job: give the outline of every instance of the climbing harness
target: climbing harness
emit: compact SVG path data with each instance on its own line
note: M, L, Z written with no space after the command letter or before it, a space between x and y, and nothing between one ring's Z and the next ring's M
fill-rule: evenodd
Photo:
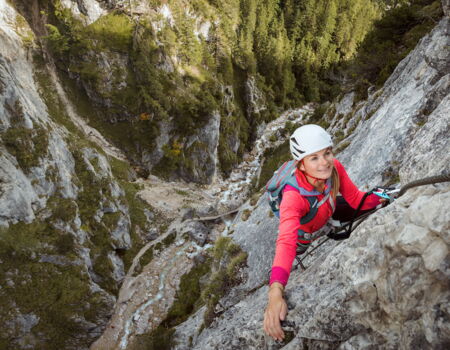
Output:
M307 245L305 250L297 248L297 253L296 257L297 265L293 266L293 271L299 267L305 271L307 267L304 266L303 261L317 249L330 239L337 240L343 240L349 238L352 232L366 219L375 212L389 204L404 194L409 189L420 186L450 181L450 173L444 173L441 175L433 176L411 182L399 189L392 187L377 187L366 193L361 200L352 218L349 222L337 224L335 220L329 220L328 226L330 226L329 231L324 239L308 252L304 255L300 257L308 249ZM386 200L386 202L367 212L359 216L358 215L363 205L366 198L372 193Z

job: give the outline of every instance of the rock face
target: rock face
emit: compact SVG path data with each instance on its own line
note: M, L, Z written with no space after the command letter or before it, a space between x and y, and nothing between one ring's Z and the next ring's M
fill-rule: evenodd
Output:
M195 222L189 222L181 229L180 234L182 235L186 234L190 236L198 245L202 246L205 244L208 237L209 230L208 229L202 222L197 222L193 221Z
M444 12L444 13L446 16L450 16L450 1L448 0L442 0L442 5Z
M261 199L255 208L242 208L252 211L247 219L239 215L232 226L234 230L232 237L248 254L248 267L243 269L244 282L219 301L224 310L209 327L202 330L199 324L201 310L189 320L176 328L177 349L367 349L384 348L407 349L444 349L450 344L449 309L450 293L448 289L449 272L450 215L446 209L450 204L450 186L445 183L411 189L391 205L374 214L355 230L350 239L342 242L329 241L305 261L306 271L292 271L286 293L289 309L288 320L292 322L286 329L287 337L285 343L277 343L265 336L262 329L263 314L267 301L267 282L275 244L277 220L268 218L266 202ZM331 130L342 124L342 114L351 113L352 106L356 111L351 118L353 133L343 140L351 144L337 156L343 162L355 183L360 186L391 181L404 184L416 179L448 171L450 142L448 135L450 122L448 45L449 18L444 18L399 65L381 91L373 93L368 100L353 107L353 96L347 96L339 104L340 111L331 122Z
M256 80L254 77L250 77L246 82L245 86L246 94L246 98L248 102L248 106L247 113L250 115L254 113L259 113L267 108L265 104L264 94L258 89Z
M188 166L183 166L177 171L172 174L164 174L167 178L174 180L181 178L190 182L194 182L208 184L212 182L215 174L218 170L217 157L217 150L219 142L220 128L220 113L215 111L209 116L207 124L200 128L193 134L183 139L183 145L185 156L188 160ZM164 158L165 154L164 147L173 143L178 137L174 134L172 122L168 121L162 121L159 125L159 133L155 140L155 147L151 152L144 150L143 152L142 161L150 171L158 162L168 162Z
M432 349L445 348L450 340L448 301L450 294L447 287L449 272L448 267L449 223L450 216L444 208L450 204L450 187L445 185L411 190L392 205L373 215L352 235L351 239L338 244L329 252L317 253L306 272L292 272L287 291L287 298L289 307L288 320L295 323L289 334L294 337L288 342L279 345L264 337L262 329L263 312L267 302L267 287L257 289L224 312L211 327L200 333L192 349L213 349L234 348L257 349L265 348L274 349L358 349L365 348Z
M403 183L428 176L439 174L448 168L447 156L450 145L448 136L450 128L450 56L448 48L450 43L450 18L443 18L430 34L423 38L414 50L400 63L380 91L373 94L366 104L361 104L349 123L349 128L356 129L344 142L352 142L338 157L345 164L352 164L350 174L357 183L368 185L367 180L371 181L372 185L399 181ZM359 121L358 126L354 123Z
M7 1L0 0L0 211L0 308L0 347L17 349L48 348L86 349L102 332L115 301L115 294L125 275L123 253L132 247L131 230L131 221L124 189L120 186L104 153L80 135L84 136L71 121L53 86L45 79L50 75L46 68L30 60L32 48L24 46L22 33L31 31L26 22Z
M197 133L189 137L185 146L188 156L192 163L188 169L184 168L180 170L181 177L193 182L210 183L212 180L216 171L216 167L217 149L219 144L220 126L220 115L218 111L215 111L210 117L208 122L204 127L199 129Z
M66 8L70 9L77 17L85 21L86 24L90 24L96 21L100 16L105 14L107 12L102 8L101 3L104 2L108 3L109 1L82 0L61 0L61 4Z

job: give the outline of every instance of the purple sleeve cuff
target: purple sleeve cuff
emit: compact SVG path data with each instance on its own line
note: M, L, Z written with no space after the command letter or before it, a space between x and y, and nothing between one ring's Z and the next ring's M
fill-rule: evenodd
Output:
M280 267L276 266L274 267L272 267L270 280L269 285L270 285L274 282L278 282L282 284L284 286L286 286L289 276L289 273L284 269Z

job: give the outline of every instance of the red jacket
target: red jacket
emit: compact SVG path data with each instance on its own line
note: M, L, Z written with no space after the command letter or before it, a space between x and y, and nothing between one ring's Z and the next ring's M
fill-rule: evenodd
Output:
M328 200L318 208L316 215L308 224L300 225L300 219L307 214L310 208L309 202L294 187L287 185L283 191L283 198L280 205L280 219L278 239L277 238L275 257L273 262L270 283L277 282L286 285L288 280L293 261L295 259L298 236L299 228L305 232L312 233L323 227L334 212ZM358 190L349 177L342 164L336 159L334 159L334 164L339 176L340 184L339 191L344 198L352 208L356 209L365 193ZM296 176L298 185L308 191L314 190L314 188L307 180L303 172L296 170ZM380 197L372 194L366 198L361 210L372 209L380 203ZM316 198L320 201L325 195L320 195ZM311 241L301 240L302 243L308 243Z

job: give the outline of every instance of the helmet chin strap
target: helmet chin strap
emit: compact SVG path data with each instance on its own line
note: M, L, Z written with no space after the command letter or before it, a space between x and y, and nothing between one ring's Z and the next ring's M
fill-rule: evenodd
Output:
M314 185L318 182L320 181L325 182L326 180L327 179L323 179L315 177L309 174L304 170L301 170L305 175L306 176L313 179L314 181L313 185ZM302 163L303 163L303 159L299 162Z
M304 171L303 171L305 175L306 176L310 178L314 179L314 184L315 184L319 181L325 182L326 180L327 179L323 179L315 177L309 174Z

